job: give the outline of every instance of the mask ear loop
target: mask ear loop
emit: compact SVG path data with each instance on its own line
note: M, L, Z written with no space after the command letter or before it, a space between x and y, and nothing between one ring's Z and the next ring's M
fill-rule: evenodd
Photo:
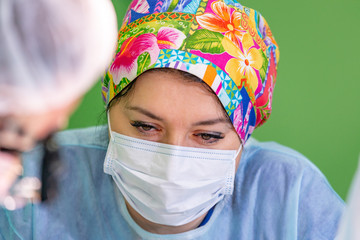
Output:
M243 146L241 143L240 146L236 152L235 156L237 157L240 153L243 148Z
M107 113L107 118L109 131L111 139L113 139L113 137L110 121L110 115L108 110Z
M233 184L234 184L235 175L237 170L235 166L236 166L236 160L243 147L243 144L241 143L233 158L232 157L233 171L229 171L227 178L226 186L224 194L227 195L231 195L233 192L234 188Z
M113 171L112 164L112 159L107 157L109 156L107 155L112 156L112 151L110 147L112 144L112 142L115 142L111 127L110 120L110 115L108 110L107 112L107 118L109 133L110 136L108 137L110 138L109 141L108 149L106 155L104 165L104 172L108 174L112 175Z

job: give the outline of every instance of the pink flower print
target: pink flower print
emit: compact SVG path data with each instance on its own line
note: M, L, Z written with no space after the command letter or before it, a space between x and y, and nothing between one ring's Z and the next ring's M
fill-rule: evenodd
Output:
M249 103L248 106L248 108L245 116L244 123L242 131L242 135L244 136L245 142L248 137L250 133L251 134L254 129L252 126L249 126L249 129L247 129L249 124L249 119L253 105ZM246 131L247 130L249 131Z
M243 117L243 104L240 104L237 108L234 113L234 126L236 131L239 135L242 141L245 142L249 135L250 134L251 134L254 129L254 127L250 125L248 130L249 119L253 105L249 102L246 112L244 120Z
M110 73L113 77L113 80L116 85L120 83L121 79L125 77L129 79L134 79L137 75L137 71L138 65L137 60L140 55L145 52L148 52L150 55L151 64L154 64L158 55L160 50L157 44L157 40L155 35L151 33L147 33L139 36L140 37L132 37L128 39L123 43L119 52L115 58L114 62L110 68Z
M262 93L256 96L256 115L258 116L256 122L255 126L259 126L265 122L269 117L271 113L272 105L272 95L275 83L276 75L276 67L275 62L274 53L271 49L269 66L265 83L265 85L263 88Z
M157 35L157 42L160 49L176 49L180 48L182 44L186 37L185 34L178 30L173 28L165 27L161 27Z
M114 61L111 66L109 71L113 78L113 81L117 86L123 78L128 78L126 79L132 80L137 77L138 65L137 60L140 55L146 52L150 54L150 66L155 63L159 55L161 49L179 49L183 42L186 37L182 32L176 29L167 27L161 27L158 32L157 35L150 33L143 34L137 37L132 37L128 39L121 45L121 49L116 56Z
M148 0L135 0L135 2L134 0L130 6L130 9L138 13L149 13L149 9L150 7L147 1Z
M234 127L236 131L239 135L241 139L244 139L244 134L242 133L243 123L242 114L243 116L243 106L244 105L240 104L239 105L235 111L234 114Z

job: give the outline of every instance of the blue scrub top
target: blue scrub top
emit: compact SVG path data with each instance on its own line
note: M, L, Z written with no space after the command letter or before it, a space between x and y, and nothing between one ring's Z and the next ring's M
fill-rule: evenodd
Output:
M72 239L160 239L222 239L268 239L273 240L311 239L322 240L334 238L344 206L342 199L335 193L322 173L304 156L293 150L273 142L261 143L251 138L245 145L236 176L234 194L227 196L215 206L209 220L203 225L191 231L179 234L165 235L152 234L139 227L131 218L126 208L123 197L110 176L103 172L103 165L108 143L108 130L106 126L67 131L57 134L63 163L63 173L58 179L58 188L57 197L51 201L39 204L28 204L25 208L14 211L0 209L0 239L6 240L19 239L59 239L63 240ZM41 156L41 148L37 148L25 156L25 175L39 175L39 160Z

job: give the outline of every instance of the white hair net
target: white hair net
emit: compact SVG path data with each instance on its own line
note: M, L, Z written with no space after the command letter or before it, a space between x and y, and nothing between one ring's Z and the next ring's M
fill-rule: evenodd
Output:
M0 0L0 115L35 113L61 107L76 99L89 89L99 76L104 72L115 52L117 33L116 15L112 3L108 0Z

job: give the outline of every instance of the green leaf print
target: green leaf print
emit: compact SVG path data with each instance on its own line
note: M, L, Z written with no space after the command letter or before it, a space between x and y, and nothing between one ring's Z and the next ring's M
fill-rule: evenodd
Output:
M262 66L259 70L260 77L261 77L262 82L263 84L266 77L266 74L269 62L267 58L263 52L261 51L260 51L262 55L263 59L263 61L264 61Z
M116 87L115 85L114 93L117 94L129 84L131 82L126 78L124 77Z
M167 12L172 12L176 7L179 1L180 0L173 0L168 9Z
M146 70L150 63L151 62L150 55L148 52L146 52L142 54L138 57L137 63L138 61L138 66L137 73L138 75Z
M213 32L205 29L201 29L197 31L194 34L189 37L185 47L188 49L200 50L201 52L206 53L219 54L225 52L225 50L222 44L222 41L224 37L221 33Z
M103 79L103 86L107 88L109 87L109 85L110 79L108 73L106 73Z

